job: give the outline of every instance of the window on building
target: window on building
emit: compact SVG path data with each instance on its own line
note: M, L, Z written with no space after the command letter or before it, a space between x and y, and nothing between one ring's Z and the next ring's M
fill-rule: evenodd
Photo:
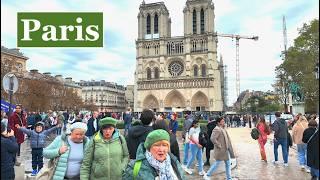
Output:
M207 65L203 64L201 66L202 77L205 77L206 75L206 66Z
M155 14L154 19L154 34L158 34L158 16L159 15Z
M159 79L159 70L156 66L156 68L154 68L154 77L155 79Z
M147 30L147 34L151 34L151 18L149 13L147 16L147 28L146 26Z
M200 16L201 28L201 33L202 35L205 31L205 19L203 18L205 18L204 14L204 10L202 8L201 10Z
M193 68L194 72L194 76L197 77L198 75L198 66L196 65L195 64Z
M193 11L193 22L192 20L193 24L193 34L196 34L197 32L197 14L195 8Z
M184 64L183 66L182 62L178 61L174 61L170 63L168 67L168 70L170 74L174 77L180 76L183 72L184 70Z
M147 68L147 79L151 79L151 69L149 68Z

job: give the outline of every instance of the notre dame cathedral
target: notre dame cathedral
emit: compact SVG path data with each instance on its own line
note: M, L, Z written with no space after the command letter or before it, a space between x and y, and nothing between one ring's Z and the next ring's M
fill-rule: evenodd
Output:
M139 8L138 19L138 38L136 42L135 97L134 108L134 112L140 112L145 108L160 112L172 111L177 112L187 109L194 111L223 111L223 106L224 78L222 59L219 63L217 60L217 40L214 29L214 5L212 0L187 0L183 11L184 15L184 36L171 37L171 19L168 10L163 2L153 3L146 3L143 1Z

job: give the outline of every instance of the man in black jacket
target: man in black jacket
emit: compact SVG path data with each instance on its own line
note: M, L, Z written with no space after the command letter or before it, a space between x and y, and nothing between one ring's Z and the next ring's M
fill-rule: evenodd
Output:
M210 138L212 134L213 129L216 127L216 122L214 118L215 117L209 117L209 121L207 125L207 129L208 139L206 149L206 158L207 160L205 164L203 165L208 166L210 166L210 161L209 163L210 157L210 151L214 149L214 146L211 140L210 139Z
M288 139L287 141L288 135L288 131L287 122L283 119L280 118L281 114L280 112L277 112L275 113L276 119L272 125L271 127L274 132L274 157L275 159L273 163L276 165L278 165L278 146L281 145L282 149L282 154L284 162L284 166L288 166L288 148L287 150L288 143Z
M319 178L319 125L318 127L317 122L314 120L310 120L308 126L308 128L303 132L303 136L302 141L305 143L307 143L307 165L310 167L311 171L312 180L317 180L315 179Z
M137 149L140 144L140 143L144 142L149 132L153 131L152 124L155 119L155 117L154 112L148 109L144 109L146 110L143 110L141 115L140 118L142 124L134 126L129 129L128 135L126 138L128 148L130 159L136 159L136 153Z
M86 136L90 138L90 140L95 133L96 132L99 130L98 125L98 118L97 120L99 113L96 111L94 111L91 118L89 119L87 123L87 127Z

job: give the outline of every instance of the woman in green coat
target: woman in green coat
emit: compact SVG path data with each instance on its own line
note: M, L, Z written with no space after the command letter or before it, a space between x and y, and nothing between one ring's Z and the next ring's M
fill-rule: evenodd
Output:
M110 117L105 118L100 120L99 123L100 130L93 136L93 140L90 143L85 155L81 168L80 173L80 180L104 180L108 179L113 180L122 180L122 174L125 169L129 159L129 155L125 139L115 127L116 127L117 120Z
M123 180L152 180L156 179L163 180L186 180L182 168L179 162L175 156L170 153L170 137L168 132L162 129L157 129L159 130L154 130L148 134L145 142L140 144L138 148L137 153L136 160L129 163L123 175Z

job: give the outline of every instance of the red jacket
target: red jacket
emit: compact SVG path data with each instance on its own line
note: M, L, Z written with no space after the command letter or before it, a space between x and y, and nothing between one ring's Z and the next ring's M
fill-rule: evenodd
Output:
M16 138L17 143L20 144L24 142L24 137L25 137L23 132L18 130L15 126L17 124L19 124L21 127L26 126L26 115L24 114L19 118L17 113L15 112L13 112L9 118L9 124L10 128L14 131L14 134ZM21 117L21 121L20 119Z

